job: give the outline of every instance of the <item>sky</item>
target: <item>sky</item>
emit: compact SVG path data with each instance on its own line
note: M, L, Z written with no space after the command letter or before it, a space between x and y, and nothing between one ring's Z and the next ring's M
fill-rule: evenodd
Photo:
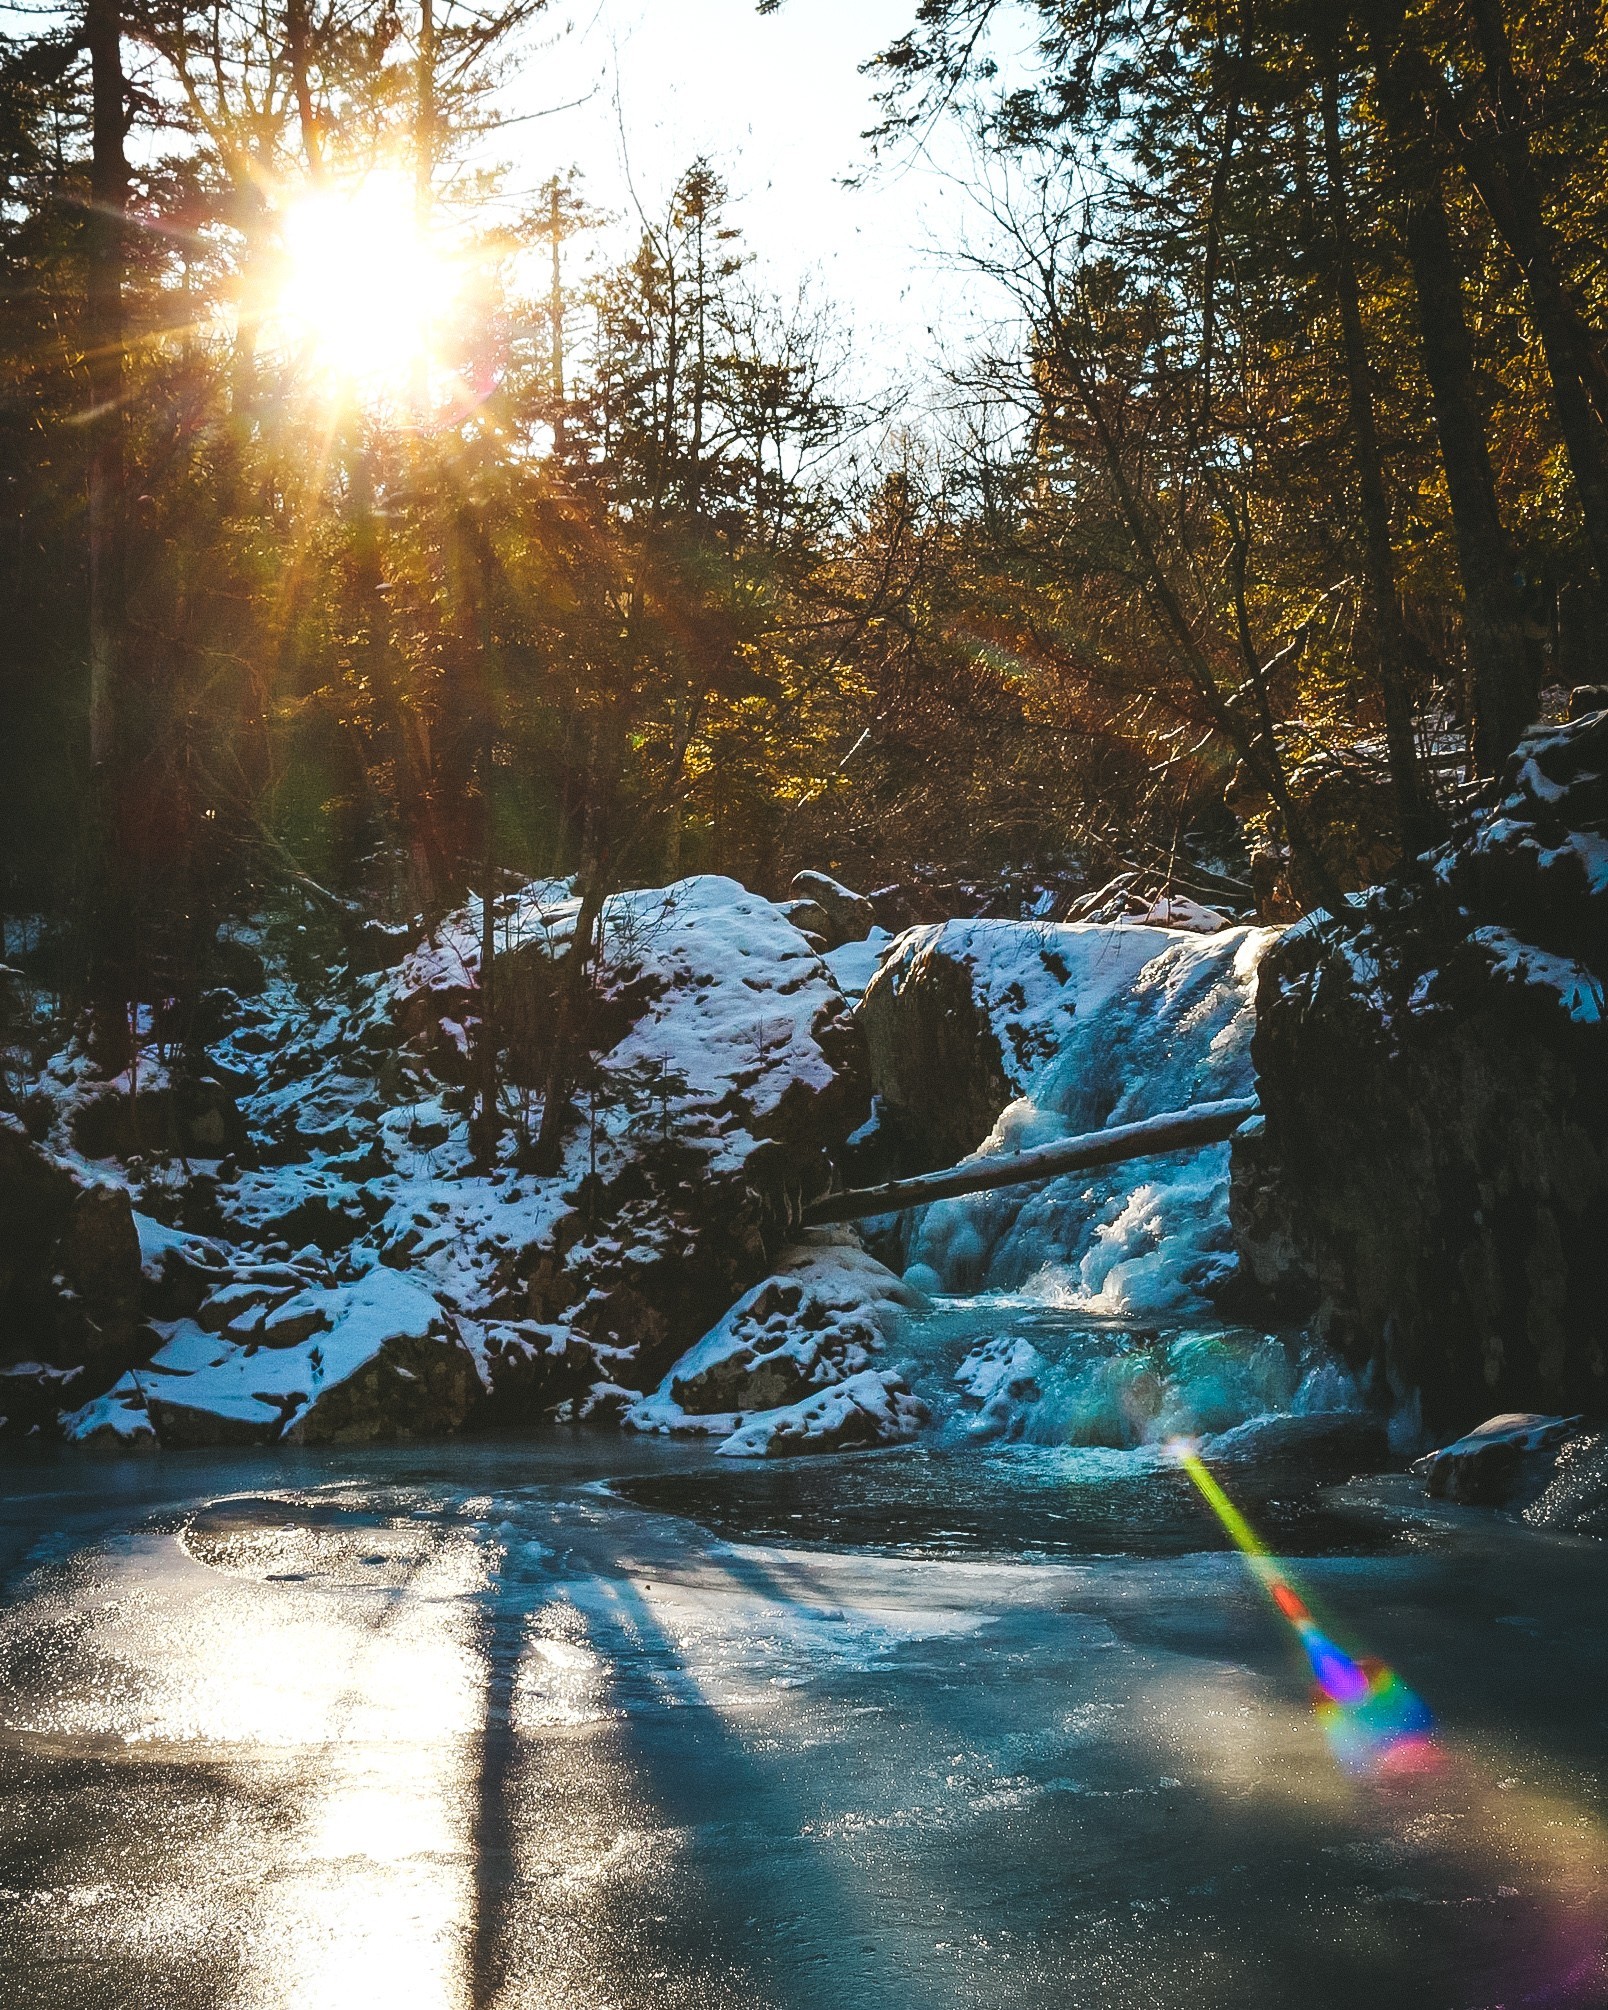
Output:
M908 152L847 188L871 163L863 132L876 121L875 84L859 67L910 26L917 0L784 0L780 12L761 17L752 0L552 0L506 102L520 120L497 135L496 154L515 165L510 188L533 189L556 169L580 168L591 203L619 218L614 249L636 232L635 205L656 216L681 170L705 153L729 186L764 281L788 295L806 275L841 308L853 331L854 371L864 389L924 376L940 341L952 345L978 301L976 282L956 270L934 247L957 236L968 203L949 175L960 162L960 137L940 133L925 158Z

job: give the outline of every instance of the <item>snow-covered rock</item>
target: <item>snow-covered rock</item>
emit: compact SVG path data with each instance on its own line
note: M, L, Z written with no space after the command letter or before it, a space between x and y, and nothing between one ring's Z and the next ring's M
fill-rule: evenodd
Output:
M139 1434L138 1412L162 1445L362 1442L447 1432L466 1422L481 1392L471 1359L447 1332L441 1309L430 1293L392 1271L378 1268L350 1284L304 1290L278 1304L278 1330L260 1324L251 1338L236 1339L186 1318L172 1324L161 1347L145 1366L125 1376L110 1392L63 1419L69 1441L88 1442L107 1435L126 1440Z
M779 908L728 879L705 877L607 900L584 1020L573 1028L577 1083L559 1168L540 1177L525 1169L540 1113L557 979L573 952L581 904L566 884L539 881L495 901L500 1056L510 1122L495 1164L477 1163L469 1138L471 1064L480 1044L481 908L471 901L401 956L343 961L341 928L278 921L250 931L261 974L248 997L231 991L209 1020L208 1046L179 1064L148 1025L134 1067L144 1092L185 1079L226 1081L242 1130L238 1151L197 1162L153 1147L129 1168L83 1161L91 1113L128 1101L125 1079L103 1080L91 1052L75 1042L52 1060L41 1089L50 1143L0 1137L0 1190L9 1149L55 1210L49 1236L29 1236L34 1267L62 1241L74 1194L94 1190L81 1212L123 1212L129 1291L146 1321L144 1346L107 1354L73 1387L75 1436L154 1432L166 1442L454 1429L472 1412L494 1422L603 1411L631 1399L758 1280L830 1170L826 1153L863 1122L869 1107L862 1037L833 974ZM39 1350L38 1320L19 1318L18 1360ZM40 1365L54 1370L75 1358L52 1341ZM384 1301L395 1330L377 1334L369 1317ZM62 1294L46 1275L33 1297L54 1303Z
M1020 1336L1005 1335L975 1346L956 1368L953 1379L960 1392L970 1434L977 1436L1009 1435L1019 1428L1023 1411L1042 1400L1049 1363L1029 1341Z
M140 1450L156 1447L156 1435L146 1403L144 1389L136 1373L125 1372L111 1388L73 1412L64 1412L61 1419L62 1433L70 1443L107 1450Z
M749 1292L670 1369L655 1392L626 1410L624 1421L642 1431L732 1431L745 1414L791 1406L814 1391L845 1381L867 1369L895 1333L899 1314L922 1306L920 1296L845 1235L818 1231L809 1243L784 1252L772 1274Z
M796 874L789 889L795 899L812 903L823 916L825 923L825 939L831 949L866 937L876 922L875 908L869 898L850 889L828 874L812 869Z
M1304 1274L1322 1335L1360 1367L1374 1363L1398 1397L1418 1390L1431 1429L1458 1431L1494 1409L1555 1414L1599 1410L1608 1396L1608 1349L1601 1310L1608 1297L1608 846L1608 711L1530 733L1513 755L1494 806L1476 812L1454 841L1411 875L1373 891L1344 926L1321 914L1290 930L1262 965L1254 1056L1266 1126L1235 1145L1236 1217L1246 1273L1273 1282Z
M1142 925L1176 928L1206 934L1217 933L1233 925L1230 917L1221 911L1179 894L1165 894L1149 905L1138 919Z
M1532 1494L1544 1486L1564 1442L1581 1433L1582 1416L1563 1417L1524 1413L1505 1413L1493 1417L1452 1443L1416 1461L1413 1470L1424 1475L1428 1494L1470 1504L1504 1505L1527 1486Z
M929 1418L926 1406L912 1394L897 1371L868 1369L792 1405L763 1412L746 1421L717 1447L718 1454L737 1457L770 1457L849 1450L898 1443L915 1437Z

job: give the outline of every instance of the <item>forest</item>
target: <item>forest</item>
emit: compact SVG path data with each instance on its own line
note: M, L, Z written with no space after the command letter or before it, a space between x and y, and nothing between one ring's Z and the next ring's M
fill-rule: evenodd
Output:
M0 2010L1292 2010L1601 2010L1608 1998L1604 1552L1608 1466L1608 20L1602 0L7 0L0 30Z
M872 66L885 114L872 149L892 159L938 117L966 123L975 173L964 259L1014 303L1016 339L963 359L923 413L846 391L833 305L767 297L718 174L693 160L617 266L587 260L588 196L559 163L516 223L488 227L483 142L537 6L190 5L93 0L85 16L14 23L3 48L4 634L4 908L58 919L63 996L183 1014L220 915L287 882L426 918L508 875L573 875L600 892L712 869L772 892L808 863L872 884L923 874L978 882L1052 867L1072 892L1132 871L1282 918L1343 897L1428 847L1534 718L1605 675L1608 449L1604 223L1608 32L1590 0L1193 5L926 0L893 47L843 53ZM990 52L1007 25L1032 34L1003 72Z

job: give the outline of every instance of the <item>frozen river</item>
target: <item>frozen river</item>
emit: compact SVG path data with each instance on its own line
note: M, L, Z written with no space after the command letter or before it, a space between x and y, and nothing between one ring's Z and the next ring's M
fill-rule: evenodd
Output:
M1424 1503L1405 1479L1359 1484L1304 1510L1261 1493L1304 1591L1344 1639L1393 1663L1436 1713L1433 1764L1384 1779L1342 1774L1316 1727L1295 1643L1196 1502L1151 1485L1145 1514L1110 1464L1019 1447L936 1447L754 1470L696 1449L556 1434L540 1442L400 1450L10 1462L0 1481L0 2000L8 2010L365 2010L879 2005L1402 2010L1608 2003L1608 1617L1603 1548Z

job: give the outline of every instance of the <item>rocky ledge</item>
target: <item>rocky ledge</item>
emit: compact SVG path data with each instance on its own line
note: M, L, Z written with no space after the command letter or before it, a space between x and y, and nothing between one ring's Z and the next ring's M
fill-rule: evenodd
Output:
M832 969L781 909L729 880L705 877L608 901L579 1054L573 1112L556 1172L530 1170L548 1031L580 904L565 885L533 884L499 899L492 915L505 1128L491 1164L471 1148L472 1070L480 1046L482 913L475 902L406 947L325 941L316 916L279 915L233 933L230 976L203 1001L204 1039L185 1047L150 1025L131 1064L109 1074L82 1036L49 1055L19 1115L0 1117L0 1428L112 1445L361 1441L617 1411L646 1389L765 1277L870 1101L862 1040ZM770 1409L815 1401L829 1382L866 1380L876 1329L854 1325L865 1281L851 1277L808 1365L772 1363ZM778 1446L904 1434L911 1401L885 1374L849 1419L777 1426ZM747 1426L757 1382L728 1404Z
M1491 1411L1602 1413L1608 1391L1608 713L1600 712L1527 737L1507 767L1498 801L1412 875L1369 894L1354 919L1316 915L1288 931L1261 963L1254 1056L1265 1121L1235 1147L1233 1208L1243 1267L1266 1298L1315 1312L1316 1331L1397 1401L1419 1401L1434 1431L1464 1430Z

